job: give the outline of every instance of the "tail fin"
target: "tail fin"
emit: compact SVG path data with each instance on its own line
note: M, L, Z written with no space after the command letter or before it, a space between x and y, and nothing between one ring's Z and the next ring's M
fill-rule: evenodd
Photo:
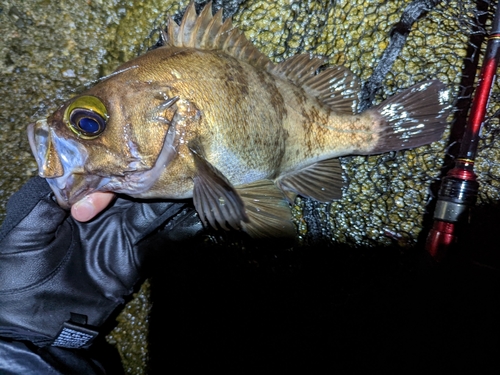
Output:
M375 147L365 154L375 154L418 147L440 139L446 126L450 107L448 103L448 91L442 82L435 80L417 84L386 100L379 105L369 110L372 114L375 113L379 119L380 132L378 133L379 138Z

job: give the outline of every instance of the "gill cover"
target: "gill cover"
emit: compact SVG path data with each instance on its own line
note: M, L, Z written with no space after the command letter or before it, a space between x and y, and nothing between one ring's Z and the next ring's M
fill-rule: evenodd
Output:
M109 117L105 106L99 98L87 95L79 97L66 108L63 119L66 125L79 137L86 139L93 139L100 135L105 130L107 121Z

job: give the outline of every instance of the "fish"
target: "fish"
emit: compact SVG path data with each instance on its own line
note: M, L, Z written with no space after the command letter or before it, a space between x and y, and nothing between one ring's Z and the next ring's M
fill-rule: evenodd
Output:
M223 20L221 9L213 15L211 2L197 14L195 4L190 2L179 25L170 17L161 35L163 45L129 61L86 91L68 100L50 115L28 125L28 139L39 168L39 175L47 180L60 206L67 208L85 196L97 191L125 194L137 198L170 200L191 199L202 222L217 229L244 231L254 238L292 236L297 232L291 218L291 205L297 196L307 197L320 202L330 202L341 198L345 183L339 157L350 155L372 155L418 147L439 140L446 128L449 111L447 87L439 80L429 80L415 85L360 113L356 111L361 84L359 79L346 67L327 64L326 58L302 53L275 64L257 49L229 19Z

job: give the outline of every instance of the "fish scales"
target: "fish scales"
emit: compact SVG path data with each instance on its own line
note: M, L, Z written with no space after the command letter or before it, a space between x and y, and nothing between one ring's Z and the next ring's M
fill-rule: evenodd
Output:
M307 95L301 88L291 85L286 82L279 82L280 91L284 97L290 115L284 125L289 132L290 136L282 164L283 171L300 167L325 158L330 158L348 154L356 150L369 150L375 142L371 139L377 136L373 128L373 120L370 115L360 116L337 113L314 98Z
M164 52L169 55L171 51L160 48L152 53L131 62L140 66L140 79L145 81L156 79L173 88L168 92L168 96L180 96L177 112L181 114L187 112L186 102L200 114L200 121L193 126L187 126L181 123L176 126L177 130L183 132L182 138L183 144L179 145L178 153L184 157L173 161L149 193L152 197L159 189L161 196L169 198L182 198L192 190L192 162L186 161L185 156L191 155L189 140L202 139L207 160L218 169L234 184L240 184L252 182L248 179L258 171L259 178L268 178L279 166L279 162L285 146L286 132L282 125L286 112L284 104L271 76L257 71L252 67L229 56L212 54L194 50L177 53L174 59L165 59ZM165 192L165 187L173 174L180 177L185 176L186 186L180 190L178 185L172 192ZM259 108L258 103L270 103L263 108ZM120 78L127 80L126 73ZM238 152L230 152L236 148ZM160 75L155 70L161 70Z
M406 90L374 108L359 114L355 111L360 84L357 78L343 66L325 66L324 58L299 54L276 65L258 51L228 19L223 22L221 11L212 16L211 2L197 16L193 1L188 7L180 26L170 19L166 31L162 35L164 45L124 64L114 73L84 93L66 102L53 114L28 126L28 137L42 177L46 177L61 206L68 207L86 195L96 191L110 191L143 198L179 199L191 198L202 221L216 228L243 230L255 237L291 235L295 233L289 204L297 194L325 202L340 198L344 182L338 157L353 154L372 154L421 146L440 138L445 127L448 107L444 85L437 81L427 81Z

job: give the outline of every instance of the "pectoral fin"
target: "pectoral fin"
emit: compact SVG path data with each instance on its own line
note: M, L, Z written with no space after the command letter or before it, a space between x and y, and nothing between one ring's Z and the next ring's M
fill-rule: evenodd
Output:
M296 229L291 219L291 209L282 191L271 180L261 180L253 183L237 186L236 188L245 205L247 214L250 220L242 225L244 231L254 238L277 237L292 237L296 235Z
M202 221L217 229L219 227L229 231L228 225L235 229L242 229L254 238L277 237L293 237L296 233L296 229L291 220L291 210L284 193L271 180L263 180L248 184L233 187L224 175L205 159L202 148L197 142L192 142L191 150L194 157L195 168L193 198L195 207Z
M193 201L201 220L206 224L207 222L216 229L220 227L225 230L229 230L226 224L235 229L241 229L242 222L248 222L248 218L243 201L234 188L224 175L208 162L199 148L191 148L194 158L196 171L194 177Z
M317 162L298 171L279 177L276 182L278 186L286 192L294 192L300 195L312 198L321 202L327 202L342 198L342 188L344 184L342 176L342 168L338 159L329 159L323 161Z

